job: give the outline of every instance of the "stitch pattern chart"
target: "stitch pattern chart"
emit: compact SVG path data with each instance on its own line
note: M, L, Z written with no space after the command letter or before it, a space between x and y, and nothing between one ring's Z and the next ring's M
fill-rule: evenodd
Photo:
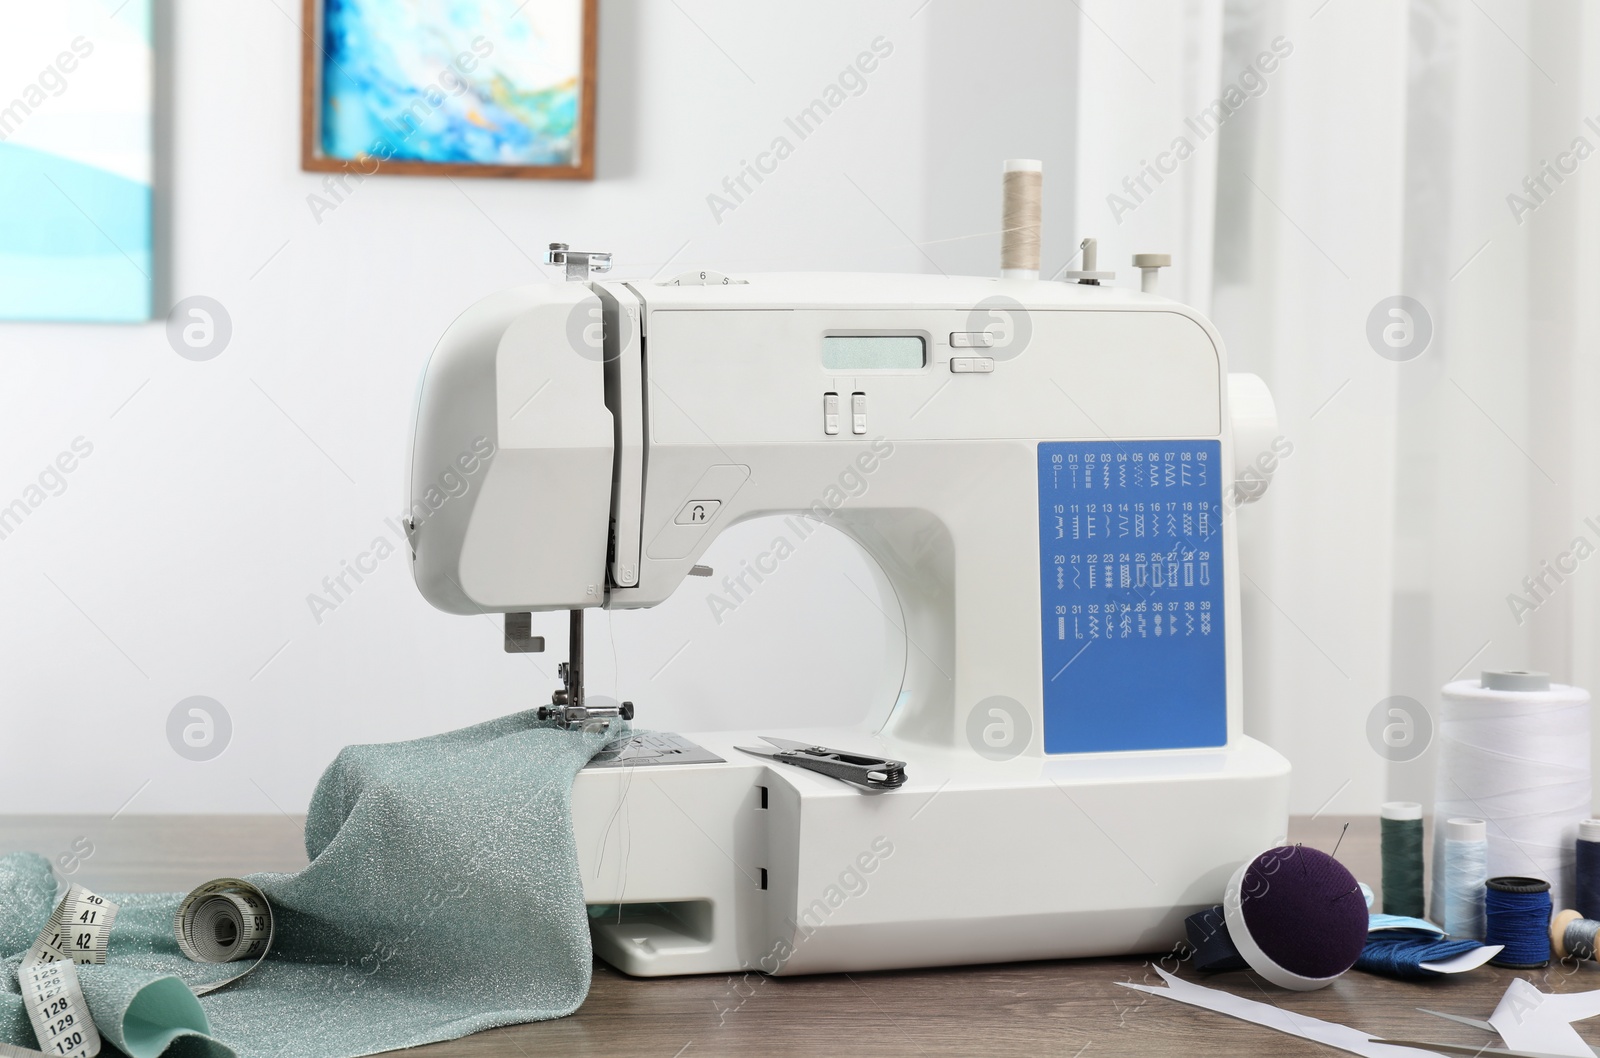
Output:
M1220 746L1226 743L1226 687L1223 590L1222 469L1219 441L1041 442L1038 447L1041 605L1045 746L1047 753L1126 751Z

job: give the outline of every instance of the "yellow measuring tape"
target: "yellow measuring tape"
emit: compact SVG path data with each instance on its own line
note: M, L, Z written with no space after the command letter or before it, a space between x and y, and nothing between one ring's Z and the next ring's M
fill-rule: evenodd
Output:
M0 1043L0 1058L30 1058L41 1054L57 1058L96 1058L103 1042L88 1012L75 965L106 963L110 932L120 906L78 884L72 884L19 966L19 980L24 1003L41 1050L35 1051ZM190 986L195 995L204 995L239 980L258 966L269 950L275 929L271 906L258 887L240 879L223 878L202 885L184 898L175 917L174 930L181 952L194 962L223 963L254 958L248 967L222 981Z

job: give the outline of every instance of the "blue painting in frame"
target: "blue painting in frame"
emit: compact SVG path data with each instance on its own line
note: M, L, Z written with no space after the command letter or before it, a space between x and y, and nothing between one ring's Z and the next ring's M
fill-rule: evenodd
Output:
M592 175L593 82L595 0L528 0L520 5L469 0L305 0L308 34L305 63L303 166L308 169L443 175L496 175L586 178Z
M140 322L150 319L152 294L151 113L153 80L150 0L53 0L9 5L0 39L0 67L23 82L0 96L0 321Z

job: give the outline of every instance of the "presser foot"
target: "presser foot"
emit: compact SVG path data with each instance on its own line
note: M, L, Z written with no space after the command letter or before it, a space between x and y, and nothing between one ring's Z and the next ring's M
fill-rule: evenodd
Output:
M570 730L586 730L595 731L606 730L615 719L630 720L635 716L633 702L623 702L618 705L569 705L557 700L549 706L541 706L537 711L537 718L543 721L555 721L564 725ZM558 691L553 698L559 698L563 692Z
M584 612L580 608L569 612L569 659L558 666L558 674L564 685L552 693L551 705L538 707L537 716L542 721L557 721L571 730L598 732L606 731L616 719L631 720L634 715L634 703L625 701L618 704L593 704L587 699L584 688L583 666L584 648Z

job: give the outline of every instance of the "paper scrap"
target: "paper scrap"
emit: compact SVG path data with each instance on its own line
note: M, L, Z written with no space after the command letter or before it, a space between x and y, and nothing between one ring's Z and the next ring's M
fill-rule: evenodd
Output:
M1503 945L1491 945L1479 947L1449 959L1420 963L1422 968L1446 974L1465 972L1479 967L1488 962L1503 950Z
M1542 992L1526 980L1517 977L1512 982L1488 1021L1511 1049L1535 1051L1572 1058L1595 1058L1595 1052L1573 1029L1572 1022L1600 1015L1600 991L1560 994Z
M1370 1039L1370 1033L1303 1015L1276 1006L1247 999L1225 992L1185 981L1157 967L1152 967L1169 985L1165 988L1119 981L1124 987L1173 1000L1236 1018L1287 1034L1316 1042L1367 1058L1416 1058L1420 1055L1434 1054L1439 1058L1438 1052L1389 1045Z

